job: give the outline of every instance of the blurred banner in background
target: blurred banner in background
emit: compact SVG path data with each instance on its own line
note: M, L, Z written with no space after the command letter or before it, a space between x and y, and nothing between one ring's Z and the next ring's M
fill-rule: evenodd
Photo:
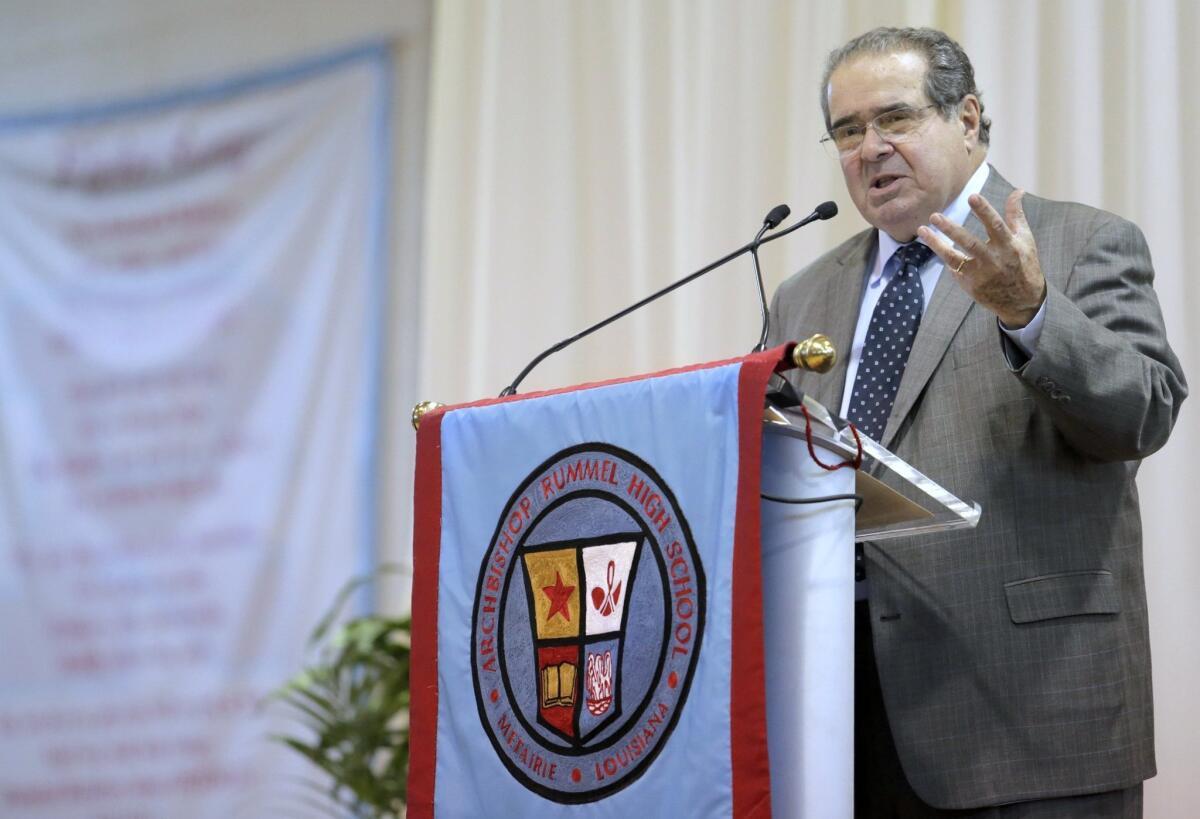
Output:
M0 815L28 817L183 817L296 815L299 767L291 752L265 739L278 715L260 701L301 667L304 637L345 580L372 565L374 466L379 345L390 62L386 48L370 46L252 77L133 103L0 121L0 734Z

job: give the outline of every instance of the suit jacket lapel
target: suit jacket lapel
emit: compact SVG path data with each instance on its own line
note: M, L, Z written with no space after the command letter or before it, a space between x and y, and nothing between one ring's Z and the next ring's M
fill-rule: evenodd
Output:
M945 271L940 275L929 305L923 317L901 380L893 408L880 443L889 448L893 439L914 406L933 373L944 357L956 332L974 303L958 283L951 272ZM1014 188L991 167L989 176L981 192L985 199L1003 215L1006 197ZM986 229L973 213L963 222L968 231L977 237L986 239Z
M813 325L827 328L822 330L832 341L838 354L834 367L828 374L817 376L811 394L834 414L839 414L845 383L847 368L861 302L867 265L875 248L875 230L863 231L838 260L838 268L825 282L825 295L814 302L822 307L823 313Z

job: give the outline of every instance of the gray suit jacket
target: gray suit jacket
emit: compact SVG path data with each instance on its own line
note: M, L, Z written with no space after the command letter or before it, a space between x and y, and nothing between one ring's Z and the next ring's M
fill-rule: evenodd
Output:
M1185 378L1165 336L1147 245L1136 226L1102 210L1026 196L1023 203L1048 283L1045 322L1036 354L1027 360L1001 336L994 315L973 303L949 273L942 273L920 328L881 443L961 497L980 501L984 512L978 528L866 545L872 631L887 712L903 767L917 795L938 808L963 808L1107 790L1134 785L1155 773L1150 667L1140 519L1134 480L1138 462L1165 443L1186 393ZM772 305L775 342L826 332L844 355L850 347L875 234L869 230L852 238L779 286ZM837 412L846 374L844 356L829 375L793 374L795 385ZM1011 186L993 169L982 193L1002 215ZM971 215L966 227L985 238L983 226Z

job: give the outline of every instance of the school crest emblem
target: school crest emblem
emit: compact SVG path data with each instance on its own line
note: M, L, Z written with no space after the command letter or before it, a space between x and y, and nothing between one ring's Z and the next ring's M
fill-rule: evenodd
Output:
M699 654L704 629L705 579L688 524L672 493L655 471L633 453L605 444L585 444L560 451L528 475L504 509L483 561L475 595L471 647L474 690L483 727L502 763L519 782L544 797L562 803L592 802L619 791L642 775L665 746L683 708Z

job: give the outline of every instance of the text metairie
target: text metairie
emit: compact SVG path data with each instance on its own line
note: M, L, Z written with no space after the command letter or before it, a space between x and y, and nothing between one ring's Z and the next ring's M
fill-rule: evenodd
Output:
M497 727L501 738L511 750L510 758L514 762L518 761L534 775L549 780L555 780L557 771L556 763L546 760L519 735L512 725L507 712L502 712L497 720Z
M532 503L528 497L522 497L497 533L491 559L483 579L483 588L479 603L479 642L478 649L482 668L489 672L496 672L495 633L497 622L497 606L511 551L521 533L530 520Z

